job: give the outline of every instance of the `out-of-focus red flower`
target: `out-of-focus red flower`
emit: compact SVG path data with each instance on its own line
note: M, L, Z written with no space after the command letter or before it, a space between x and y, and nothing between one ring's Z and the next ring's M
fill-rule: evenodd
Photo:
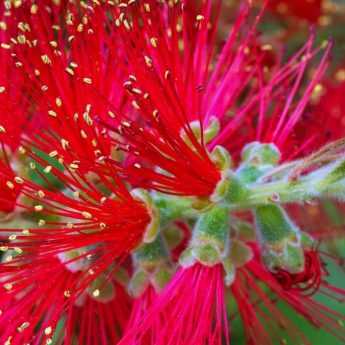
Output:
M304 20L306 20L312 23L317 23L319 18L322 14L322 6L323 0L272 0L268 2L268 7L276 13L286 18L290 16L292 20L295 17Z

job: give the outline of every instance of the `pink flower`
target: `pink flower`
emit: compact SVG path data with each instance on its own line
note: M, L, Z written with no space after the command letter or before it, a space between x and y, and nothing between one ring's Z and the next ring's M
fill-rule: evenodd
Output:
M181 268L175 275L171 282L148 309L143 318L133 322L132 327L119 344L155 344L159 345L164 344L168 345L181 344L223 344L223 340L229 345L229 336L227 322L225 298L225 289L223 281L222 266L208 267L197 264L189 268Z

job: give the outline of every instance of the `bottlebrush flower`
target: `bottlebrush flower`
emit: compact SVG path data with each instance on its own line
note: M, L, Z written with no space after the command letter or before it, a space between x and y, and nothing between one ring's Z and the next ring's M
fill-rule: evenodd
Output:
M107 345L109 341L118 342L129 316L131 301L121 285L112 278L100 275L96 270L93 274L90 267L88 274L96 277L87 289L84 285L86 272L80 270L70 271L58 258L40 257L31 255L30 260L15 259L10 263L2 264L0 274L6 292L2 294L0 305L2 312L0 318L1 332L0 339L3 343L20 344L31 342L50 344L54 341L61 341L65 344L72 344L76 339L80 343L91 341Z
M275 143L282 152L283 159L295 157L302 152L306 154L316 147L311 144L318 139L306 133L296 135L296 128L309 101L328 64L331 45L327 41L323 48L313 48L314 34L312 34L304 46L285 64L278 63L269 71L260 62L265 61L270 45L262 45L262 49L258 49L258 40L255 28L261 14L252 24L248 24L248 8L242 9L223 47L219 48L214 45L220 6L220 1L212 5L206 1L194 6L187 3L174 5L171 18L183 12L182 18L187 22L179 32L168 20L155 21L161 8L155 4L151 4L147 7L134 4L123 8L114 20L119 24L120 35L126 44L124 52L129 63L126 67L130 76L125 84L138 111L136 121L148 122L152 134L165 140L166 133L154 132L162 128L169 128L169 135L174 135L175 141L185 138L191 147L200 144L210 153L218 144L226 147L235 158L245 144L255 140ZM122 134L128 143L135 147L139 154L133 158L133 164L126 169L135 183L137 174L134 163L140 172L140 185L149 188L155 187L150 181L157 181L157 174L151 175L148 170L148 165L157 165L168 173L166 178L174 175L163 160L156 164L152 159L153 151L149 154L142 149L149 150L148 145L153 139L139 132L135 121L131 128L130 120ZM321 61L307 86L301 91L301 87L309 64L319 53L324 50ZM170 151L163 151L163 145L153 157L169 158ZM183 194L205 196L210 193L211 183L208 192ZM143 26L135 18L143 18L148 24ZM241 26L246 26L248 34L245 38ZM160 37L167 30L175 34ZM203 171L208 171L209 164L203 163ZM207 28L207 21L212 21L212 29ZM198 164L194 163L187 171L191 171ZM177 185L169 191L176 194ZM178 45L183 43L183 56ZM151 22L155 22L154 28L157 32L153 32ZM212 188L217 178L213 177ZM177 160L173 159L177 169ZM192 185L186 182L184 187ZM147 179L141 178L147 174ZM154 140L155 147L158 140Z
M7 199L15 191L21 195L16 202L17 207L26 211L27 221L30 228L7 228L6 224L2 224L0 239L4 262L0 265L1 295L0 300L1 308L1 341L9 341L13 344L22 344L27 341L46 341L50 344L53 333L60 327L67 330L58 335L68 344L77 335L82 343L91 337L105 343L118 340L129 316L129 298L112 277L118 269L118 265L142 240L147 229L150 235L151 225L151 214L143 200L130 194L121 180L116 181L116 172L111 180L101 172L85 173L78 171L78 161L67 165L55 151L43 155L25 145L19 148L21 160L26 164L23 177L14 174L12 170L1 168L0 176L5 183ZM112 299L103 300L103 289L114 281L113 294L119 294L116 301ZM27 179L33 171L40 179L40 183ZM78 315L84 320L80 328L75 322ZM94 317L99 314L93 321L93 326L89 327L90 317ZM121 314L113 313L114 307ZM48 308L46 296L50 301ZM11 327L7 327L8 322L11 322ZM109 287L104 291L109 293Z
M11 235L3 239L4 261L0 266L0 280L4 289L0 299L2 310L0 328L4 342L52 342L53 329L59 343L117 342L124 329L126 334L119 344L190 344L200 345L229 343L228 317L235 311L226 309L225 294L230 293L237 303L249 344L268 344L278 338L276 331L280 325L295 342L301 338L308 344L307 337L285 318L276 303L281 300L317 327L321 327L343 340L342 315L328 309L310 296L316 292L338 299L345 291L326 282L327 272L315 243L297 224L286 209L286 204L307 202L310 198L344 197L344 158L338 153L342 146L337 142L301 160L292 161L317 138L317 133L306 133L293 137L299 121L327 65L331 45L326 42L321 60L304 92L298 93L309 62L320 52L313 47L314 35L284 66L278 58L271 67L264 63L269 46L258 47L257 23L261 13L252 21L248 20L250 6L243 6L223 47L216 45L217 25L222 1L132 1L64 3L58 8L28 2L17 4L8 17L15 31L6 43L14 65L19 67L28 90L33 112L42 123L39 133L29 133L21 139L20 151L25 169L14 175L0 165L0 174L11 192L20 185L21 196L16 203L39 223L24 229L11 229ZM193 230L191 238L180 257L177 272L162 291L173 270L168 248L166 257L155 246L155 240L166 237L168 228L176 221ZM128 296L118 284L116 274L122 267L132 274L129 290L136 299L128 326ZM109 312L122 307L124 316ZM262 332L262 336L254 337L253 330ZM77 325L77 317L82 317L82 326ZM49 302L42 298L46 293L50 297Z
M114 184L104 178L103 192L97 189L93 180L89 181L75 172L69 175L51 169L59 177L66 188L62 191L53 191L25 180L16 176L12 184L21 184L21 193L32 201L18 206L26 209L28 213L38 217L38 227L27 229L1 229L2 235L1 250L5 252L4 262L0 266L0 277L2 289L0 301L2 314L0 320L2 340L18 344L29 341L40 342L44 337L51 342L51 336L61 322L66 330L64 341L67 345L77 335L82 343L91 337L105 343L111 339L117 342L122 331L109 327L124 327L129 314L129 296L125 300L123 290L113 278L120 262L139 244L150 224L150 216L146 207L140 199L135 199L129 194L122 195ZM77 314L84 320L80 328L76 326ZM108 185L108 193L115 195L103 194ZM113 313L114 307L122 314ZM126 318L121 309L128 311ZM50 333L42 333L48 327ZM3 237L8 233L12 234L8 237ZM113 301L113 294L118 295ZM94 298L102 304L94 302ZM88 325L92 318L92 326ZM11 327L7 326L10 321Z
M209 212L202 215L196 223L191 242L180 258L181 266L173 278L140 319L135 320L119 344L183 344L188 342L192 344L222 344L223 340L229 345L229 333L227 323L226 308L224 296L225 290L222 262L225 258L227 249L228 219L228 208L214 206Z
M249 83L250 77L255 73L246 71L246 66L250 65L256 67L253 59L245 53L245 48L254 36L254 28L249 28L250 33L247 38L237 44L236 37L248 14L248 8L244 9L237 20L216 66L211 68L218 17L221 9L219 0L213 4L207 1L196 4L191 2L177 3L166 9L169 13L168 17L161 15L166 5L149 2L143 4L133 3L129 6L124 6L113 16L123 43L128 77L124 84L131 97L132 103L136 111L132 121L127 119L121 133L124 141L134 150L127 152L134 162L125 169L131 182L146 188L153 188L165 192L184 195L205 196L210 195L220 177L219 170L211 160L205 146L217 133L217 123L211 120L217 107L222 116ZM137 123L144 123L147 129L144 133ZM215 17L214 24L210 29L206 24ZM158 171L152 170L152 166L157 166L162 170ZM204 174L198 174L201 168ZM238 47L238 54L233 50ZM109 124L108 128L115 128Z
M13 34L13 24L7 20L8 11L5 4L0 4L0 39L1 43L0 56L0 137L1 147L0 152L1 166L1 170L7 170L9 174L15 175L14 169L17 164L17 160L16 155L21 136L27 131L34 130L32 115L30 107L30 102L26 95L27 88L23 81L24 79L22 73L16 68L14 68L12 58L9 53L10 45L7 43ZM13 188L11 192L6 185L6 180L0 179L0 188L1 192L0 203L0 213L9 213L13 211L18 194L19 188ZM4 214L4 221L11 217L7 214ZM3 194L7 194L5 198Z
M48 18L54 30L48 29L49 37L39 38L36 33L47 31L47 25L38 20L38 10L26 17L30 29L25 32L26 41L36 43L13 45L16 62L21 64L33 87L33 94L40 116L46 119L55 135L48 133L40 138L45 141L45 151L57 150L63 152L65 161L72 162L82 156L86 165L79 168L88 170L94 161L105 160L112 161L115 168L135 185L176 194L207 196L211 194L220 177L220 172L207 153L220 143L233 151L236 142L238 150L250 137L275 142L281 147L299 119L312 92L327 64L327 52L304 96L292 114L293 101L308 63L317 52L312 49L313 36L286 66L272 75L267 87L263 87L263 73L259 62L266 55L257 48L255 25L248 25L249 35L241 40L236 38L248 14L248 7L242 10L220 54L218 63L210 70L210 65L214 55L214 43L221 2L211 5L207 2L199 5L184 4L183 8L177 4L172 11L172 19L155 22L155 34L150 24L160 12L162 5L148 3L144 6L133 3L129 6L113 7L109 9L115 24L109 22L102 7L81 7L78 13L73 5L66 12L66 21ZM188 37L172 23L183 13ZM110 149L110 145L125 154L124 164L119 164ZM273 118L267 123L268 104L275 105ZM241 127L246 133L235 140L232 134ZM288 88L292 91L285 105L281 98ZM214 18L215 24L210 31L205 23ZM246 92L249 96L239 105L239 96ZM119 68L114 68L110 61L118 57ZM230 110L237 114L231 121L226 115ZM217 130L214 118L219 119L221 127L217 136ZM252 129L254 121L260 121L257 130ZM148 24L143 26L135 18L141 18ZM64 45L71 47L67 52L59 48ZM53 32L56 28L59 39L55 40ZM168 30L174 32L166 36L161 35ZM184 42L182 55L178 45ZM256 96L250 98L247 88ZM267 132L262 134L262 127L268 127ZM118 39L110 39L109 27L112 35ZM113 78L101 78L112 73ZM253 78L257 79L257 86L253 85ZM103 79L107 80L106 85L100 83ZM61 113L67 113L60 121ZM203 176L196 172L204 170ZM268 103L267 98L275 100Z
M49 6L24 3L19 7L8 4L6 19L11 27L9 34L3 36L4 55L24 82L25 94L18 84L13 84L19 94L30 101L24 111L17 102L18 122L30 110L39 119L41 126L39 133L30 132L14 141L18 149L21 167L12 172L7 162L2 163L0 175L6 190L6 201L14 193L21 196L14 201L17 207L25 210L30 229L6 229L6 223L2 225L1 250L5 252L0 274L2 287L1 298L1 338L3 342L21 344L25 342L52 342L52 334L57 332L58 324L64 323L64 343L70 343L77 333L81 343L92 337L102 342L117 341L129 315L123 312L119 315L112 312L113 307L127 311L124 291L115 304L112 299L102 301L104 284L108 288L114 279L110 278L118 268L118 264L138 245L146 234L150 234L151 215L143 200L132 196L114 168L108 163L96 163L95 158L101 155L101 150L97 150L105 136L91 127L93 121L89 115L91 105L84 100L90 98L90 93L85 93L78 103L69 91L74 84L70 82L64 66L60 82L43 67L51 60L44 51L51 48L58 61L59 57L54 34L59 28L62 13L67 13L67 22L74 15L59 7L51 11ZM63 106L65 112L72 111L73 116L64 116L59 123L50 120L55 113L51 103L58 108ZM100 311L99 325L94 319L93 326L89 327L90 318ZM32 51L27 56L28 65L19 61L27 49ZM84 323L78 328L75 323L77 315L83 317ZM82 124L74 123L80 109ZM87 135L92 139L81 145L80 140ZM49 91L44 101L37 95ZM81 7L70 6L75 15ZM41 36L47 27L50 31L47 37ZM84 77L80 83L89 84L89 78ZM59 98L57 90L69 96ZM46 294L53 302L47 307ZM103 306L94 302L92 298L107 304ZM113 170L110 177L101 171ZM101 278L102 285L95 289ZM89 290L91 300L85 296ZM110 324L119 330L108 328ZM11 321L11 328L5 325ZM72 31L80 32L73 26ZM112 84L109 92L114 92ZM120 299L121 307L116 306ZM93 92L92 99L97 100ZM107 147L103 152L109 152Z
M14 13L20 18L26 13L25 21L31 29L25 32L26 44L12 45L16 63L22 65L22 70L32 87L32 97L37 108L36 112L49 124L50 131L41 135L39 140L31 138L32 144L45 151L64 151L64 160L70 162L83 158L84 165L79 168L88 170L97 162L106 160L113 162L113 167L136 185L140 176L141 187L146 186L179 194L202 195L210 193L219 176L218 170L211 161L204 147L195 138L190 128L185 110L177 109L176 98L172 104L174 109L165 108L174 117L165 116L167 123L156 126L158 109L152 109L139 121L135 102L129 99L129 94L136 94L139 98L143 96L139 88L135 88L133 77L126 64L128 43L129 36L125 38L107 17L104 6L84 7L77 8L71 5L67 12L65 21L48 18L45 22L39 21L40 15L45 15L45 8L29 13L28 9L18 10ZM125 152L125 164L118 164L115 150ZM192 147L187 144L182 136L183 131L191 138ZM108 9L120 15L121 6ZM185 169L186 158L192 162L190 169ZM168 172L163 174L157 171L156 165ZM195 173L201 168L204 172L203 177ZM48 32L48 37L39 37L41 32ZM118 65L113 64L114 59L118 59ZM141 157L140 163L136 161L136 157ZM67 51L62 48L65 46L70 47ZM152 129L143 132L144 127ZM107 126L113 130L108 132ZM145 60L141 50L141 57ZM152 88L156 81L152 81Z
M290 153L288 148L293 142L291 136L306 107L309 100L327 65L330 47L330 45L326 45L326 51L314 75L312 82L308 85L304 94L296 104L294 100L297 95L307 64L319 51L312 49L313 35L306 44L282 69L273 70L270 81L266 83L263 78L260 70L254 70L253 75L258 74L259 86L256 90L258 94L257 98L252 97L252 101L244 104L242 108L237 108L237 114L230 120L225 117L225 110L228 109L229 103L216 103L217 93L208 99L212 100L213 109L216 113L217 118L224 122L224 126L221 125L219 132L211 138L210 148L216 147L219 143L224 144L224 140L228 139L232 145L238 144L238 147L243 147L244 143L250 141L251 135L254 141L257 138L261 141L270 143L273 142L277 144L284 154L288 152L291 156L300 154L299 150L303 151L309 145L310 150L312 140L305 142L305 147L298 147L296 150L296 141L294 141L294 151ZM291 262L292 266L289 266L289 260L296 260L295 254L288 254L286 263L284 260L277 265L277 267L272 267L271 275L284 286L288 289L293 285L300 286L307 282L310 278L314 279L312 286L318 285L321 274L320 263L317 255L311 253L310 249L300 247L299 239L299 235L293 238L291 231L291 245L300 248L296 251L296 255L300 258L300 262ZM158 297L159 302L152 307L152 315L149 311L149 317L144 317L143 322L144 326L137 329L133 325L132 334L125 338L124 343L134 343L148 332L152 332L152 325L156 324L161 318L165 319L166 315L172 315L169 311L169 306L165 305L163 300ZM133 64L133 73L134 77L130 84L135 84L136 89L141 90L141 85L145 85L142 89L147 90L147 79L140 79L138 76L139 72L144 73L142 66L146 68L144 64ZM156 67L166 68L166 62L169 58L162 60L159 55L155 54L150 63L155 70L158 76L161 72ZM227 201L235 203L240 201L234 198L237 191L236 181L231 180L229 184L229 198ZM145 41L145 31L143 27L138 34L143 39L135 39L126 51L130 51L136 43ZM160 335L163 342L171 341L172 344L175 340L168 337L168 328L164 328ZM124 25L129 33L128 35L135 31L136 25L136 22ZM243 135L236 135L236 129L242 129L244 123L249 130ZM217 92L221 92L223 85L225 90L231 92L231 87L227 88L218 80L218 87ZM176 333L182 332L184 323L182 321L181 325L174 325L169 328L176 327ZM156 50L160 50L159 43L162 40L158 38L154 42L153 46ZM205 125L212 116L206 115L200 121ZM139 109L145 116L145 110L141 109L138 97L134 95ZM255 109L259 109L259 115L250 119L250 114L256 114ZM148 16L143 10L141 15L136 15L135 18L139 18ZM206 16L200 14L199 18L202 23ZM264 162L259 160L258 164L272 164L272 162ZM207 107L209 104L205 102L206 106L203 113L207 115ZM303 141L305 137L300 136L297 140ZM259 121L259 125L255 128L255 120ZM187 333L185 336L193 339L191 334ZM284 280L285 278L291 281L290 285ZM166 301L170 298L162 293ZM280 153L278 157L274 164L280 160ZM168 288L170 295L175 293ZM253 107L255 110L251 112L249 107ZM241 93L240 88L234 90ZM267 91L268 99L264 98ZM239 59L240 53L235 56ZM139 95L145 92L140 90ZM247 61L247 67L251 64ZM168 73L175 69L171 68ZM152 34L148 32L147 37ZM288 96L286 99L286 92L288 92ZM144 50L142 47L139 53ZM199 67L198 71L203 71ZM140 34L144 31L144 35ZM249 50L247 46L247 54ZM243 52L243 56L247 55ZM231 70L231 66L227 71ZM249 123L253 120L253 124Z

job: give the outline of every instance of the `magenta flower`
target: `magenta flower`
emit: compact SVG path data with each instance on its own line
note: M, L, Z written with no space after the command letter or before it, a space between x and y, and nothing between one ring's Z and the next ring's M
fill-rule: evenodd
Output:
M323 115L311 111L310 100L316 96L330 58L331 42L314 49L315 34L287 61L269 44L264 44L256 29L263 13L253 14L250 2L243 3L227 37L219 37L218 23L222 13L222 1L185 1L131 0L100 2L5 2L1 10L1 41L4 74L1 78L0 135L2 151L0 168L1 210L12 222L3 221L0 229L2 258L0 266L0 342L8 345L34 344L219 345L232 343L231 319L241 318L247 344L263 345L280 343L311 344L309 338L279 305L283 303L314 326L345 342L344 315L319 302L318 295L333 301L343 301L345 290L332 284L327 264L336 270L343 260L327 253L322 242L335 235L326 231L308 232L291 206L303 212L305 204L325 199L343 201L345 193L344 142L334 128L317 128ZM310 65L320 57L309 78Z

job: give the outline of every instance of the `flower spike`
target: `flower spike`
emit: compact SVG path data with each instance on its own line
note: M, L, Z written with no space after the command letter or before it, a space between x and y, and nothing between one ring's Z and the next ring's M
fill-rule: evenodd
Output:
M107 345L227 345L237 340L238 320L242 323L245 343L253 345L298 344L313 345L313 336L299 326L304 321L344 344L344 313L340 310L345 294L341 284L344 272L344 259L340 258L343 220L338 211L345 198L344 140L341 131L339 109L327 93L323 105L321 79L329 63L332 42L328 40L315 49L316 34L314 30L294 55L287 59L257 29L269 4L267 0L256 14L253 0L241 2L236 18L228 24L222 0L131 0L87 1L5 0L0 6L0 257L0 343L7 345ZM321 210L320 204L338 229L334 229ZM311 62L321 57L315 68L310 68ZM231 28L227 35L223 29L229 24ZM313 215L313 222L307 223L309 213ZM340 282L332 281L334 272Z

